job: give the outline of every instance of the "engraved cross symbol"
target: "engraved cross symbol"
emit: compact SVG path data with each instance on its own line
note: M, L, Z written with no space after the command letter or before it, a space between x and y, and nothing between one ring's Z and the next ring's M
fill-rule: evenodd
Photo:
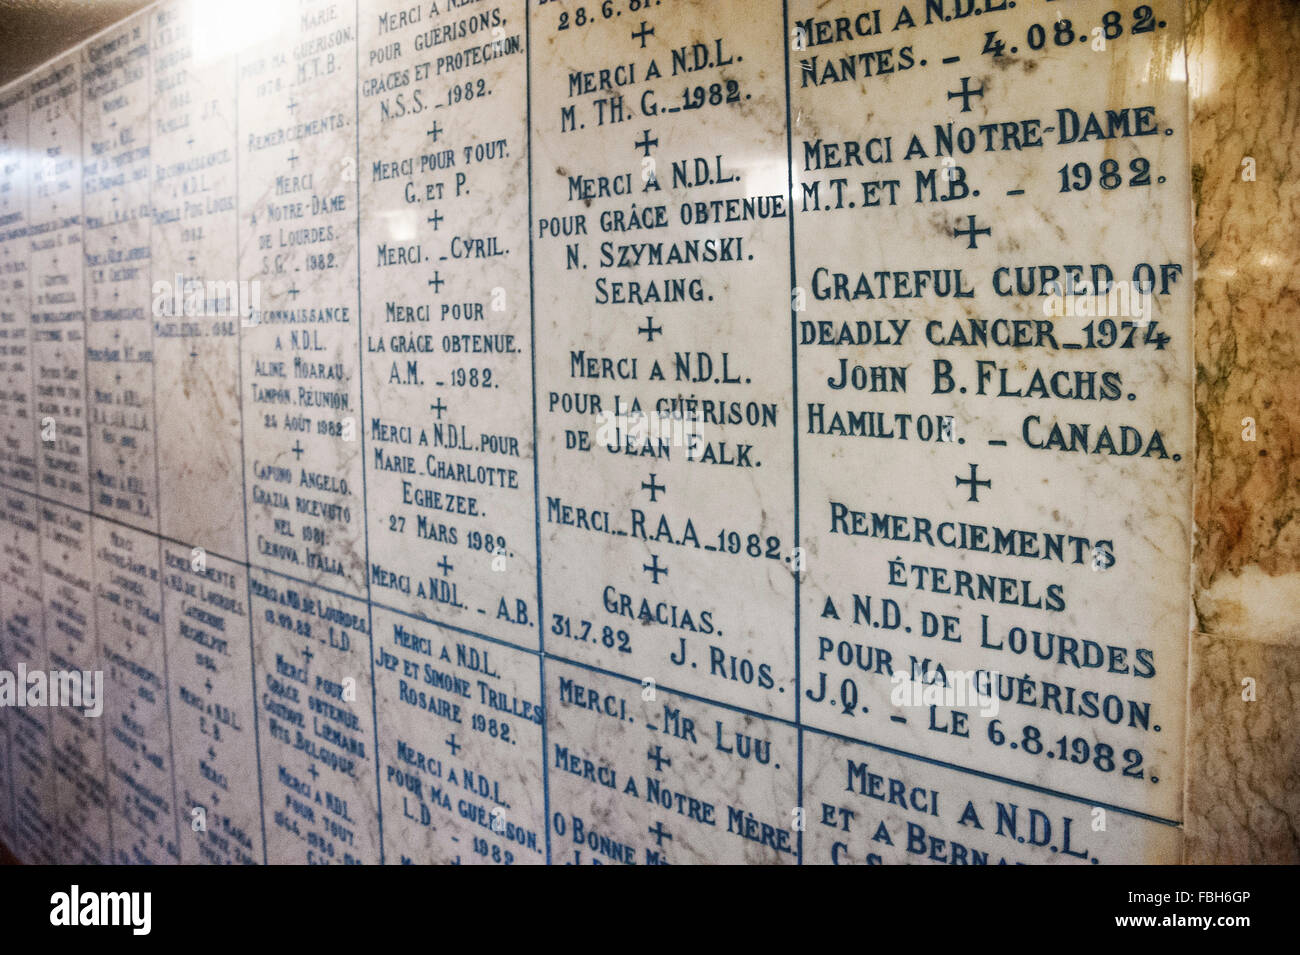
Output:
M455 756L460 748L463 748L463 744L457 744L454 732L448 739L444 741L451 749L453 757Z
M446 282L440 278L440 272L436 270L433 278L428 280L428 285L433 286L435 290L435 294L439 294L441 286Z
M441 132L445 131L435 120L430 130L426 131L426 135L433 137L433 141L436 143Z
M969 85L970 81L970 76L962 76L962 89L959 91L950 91L947 95L948 99L962 98L963 102L963 106L960 112L966 112L970 111L970 98L974 96L983 97L984 93L984 88L982 85L975 89L971 89Z
M443 402L440 396L436 403L430 405L430 410L435 411L439 420L441 420L442 412L448 408Z
M314 781L319 777L319 772L313 762L309 767L308 771Z
M288 158L289 163L292 165L298 161L300 157L297 156L296 151L292 151Z
M663 330L662 326L656 326L653 321L653 316L646 316L646 326L637 329L638 334L643 334L647 336L647 342L653 342L655 334L662 334Z
M646 49L646 37L655 33L654 27L647 29L647 22L642 20L640 26L639 31L632 31L631 38L640 40L642 49Z
M447 576L449 572L454 569L454 565L451 565L446 559L444 554L436 565L440 569L441 569L444 576Z
M634 142L634 146L643 150L643 156L649 157L651 147L659 145L659 140L656 138L650 138L650 129L645 129L640 140Z
M648 491L650 495L651 502L657 502L656 493L662 491L666 491L666 485L658 484L655 473L650 473L650 482L641 482L641 488Z
M298 105L292 97L286 105L292 114Z
M438 231L440 222L445 218L435 209L433 216L426 217L428 222L433 223L434 231Z
M650 827L647 831L656 838L658 847L662 849L663 841L665 838L672 842L673 836L667 830L663 829L661 822L657 821L655 827Z
M643 565L643 571L653 575L653 584L658 585L660 574L667 576L669 572L666 566L660 566L657 555L652 554L652 560L650 564Z
M212 688L212 684L210 679L207 679L204 684L207 691L211 692Z
M980 487L984 487L991 488L991 480L977 480L977 464L969 464L970 472L970 478L955 477L956 486L969 485L970 491L968 502L978 502L978 491Z
M967 215L968 225L966 229L953 228L953 238L959 238L964 236L968 237L968 248L974 249L978 248L977 239L979 235L991 235L991 228L977 229L976 224L977 219L975 215Z
M295 446L289 450L296 454L296 459L299 460L301 459L301 454L306 450L301 447L300 440L295 442Z
M664 765L672 766L672 759L662 756L662 746L657 744L653 749L648 750L646 756L647 760L655 762L656 772L661 771Z
M304 646L302 653L302 655L309 665L312 658L313 660L314 656L310 649L310 644Z
M301 293L296 287L296 282L294 285L289 288L287 292L296 302L296 295Z

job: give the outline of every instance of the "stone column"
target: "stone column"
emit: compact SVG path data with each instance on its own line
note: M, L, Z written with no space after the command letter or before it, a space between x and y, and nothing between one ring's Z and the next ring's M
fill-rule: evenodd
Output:
M1185 861L1195 863L1283 863L1300 861L1300 738L1295 730L1300 684L1300 517L1300 277L1294 266L1300 243L1300 185L1295 170L1300 88L1300 8L1285 0L1239 3L1193 0L1188 5L1187 57L1191 115L1190 140L1195 209L1196 525L1193 577L1195 618L1192 638Z

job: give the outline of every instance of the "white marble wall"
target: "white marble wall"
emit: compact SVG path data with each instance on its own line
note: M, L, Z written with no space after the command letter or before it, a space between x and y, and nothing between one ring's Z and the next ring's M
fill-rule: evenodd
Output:
M750 2L464 3L364 0L214 5L165 0L0 92L0 670L102 672L103 715L72 707L0 706L0 839L26 861L237 863L1075 863L1284 860L1296 855L1287 647L1291 542L1285 519L1290 423L1276 383L1294 377L1291 338L1261 317L1286 297L1287 227L1265 211L1291 201L1280 168L1295 127L1281 104L1241 120L1227 63L1241 63L1274 92L1277 38L1257 46L1248 24L1295 19L1272 5L1010 2ZM1274 256L1244 300L1233 270ZM1260 425L1248 462L1232 439L1247 415ZM1238 152L1259 159L1252 188L1237 187ZM1135 295L1096 296L1099 279ZM1235 702L1246 676L1260 695Z

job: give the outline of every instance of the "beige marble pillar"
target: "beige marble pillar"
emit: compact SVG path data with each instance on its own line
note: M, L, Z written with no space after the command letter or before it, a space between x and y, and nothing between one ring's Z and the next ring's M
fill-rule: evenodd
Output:
M1195 613L1189 710L1186 861L1196 863L1276 863L1300 861L1300 555L1300 187L1300 8L1293 0L1189 0L1187 45L1196 254L1196 534L1193 579Z

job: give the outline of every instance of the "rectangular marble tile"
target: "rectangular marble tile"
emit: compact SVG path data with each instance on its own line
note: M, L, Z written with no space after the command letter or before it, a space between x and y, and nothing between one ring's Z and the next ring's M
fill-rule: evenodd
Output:
M173 743L170 728L167 660L163 626L160 558L156 536L93 517L95 616L103 662L103 710L105 763L113 846L112 861L116 864L172 864L180 862L178 816L175 805Z
M28 152L32 156L28 227L33 384L41 445L37 470L40 493L72 507L89 508L86 384L82 171L82 106L79 52L55 60L28 80L31 115L28 126Z
M381 860L370 650L370 617L365 603L259 570L250 574L255 681L258 704L261 788L266 830L266 858L272 864L378 864Z
M696 6L688 18L671 6L646 5L624 16L591 18L559 5L534 8L531 68L535 293L542 581L549 653L785 718L795 716L794 647L794 446L789 315L790 273L783 64L784 31L775 4L755 16L751 4L725 2Z
M43 503L39 506L39 521L42 598L45 608L45 638L49 671L79 675L83 681L104 675L104 666L96 620L92 518L88 513L57 504ZM55 860L62 864L107 864L111 858L106 746L107 725L102 708L97 712L87 706L65 705L62 695L58 706L51 706L52 742L51 760L56 775Z
M247 570L243 566L197 549L164 542L160 545L172 747L181 861L186 864L251 864L264 862L261 786L258 780L258 749Z
M157 458L161 534L237 560L246 556L240 363L240 335L255 306L252 284L240 275L237 221L237 81L234 54L211 55L212 47L224 48L229 35L213 23L215 8L190 1L155 5L150 14L152 97L151 103L150 256L156 408L166 410L165 424L157 430Z
M268 25L277 28L238 53L239 280L258 283L259 309L242 333L243 431L249 556L256 564L359 597L365 590L364 486L359 435L361 390L358 374L357 217L347 197L356 193L356 42L354 1L270 6Z
M82 49L82 185L84 226L87 406L92 510L141 529L158 530L158 496L150 282L151 73L150 20L140 14L89 43Z
M360 281L366 416L365 431L370 593L373 601L525 646L537 647L537 573L533 467L528 158L524 3L514 0L485 10L433 4L402 9L370 0L359 5L359 88Z
M1036 865L1167 863L1180 858L1182 834L1177 827L1119 811L1112 806L1091 804L999 781L981 773L962 772L808 730L804 737L806 821L804 864L853 864Z
M246 568L195 549L161 543L162 615L165 628L177 816L182 863L253 864L264 860L260 785L257 781L257 736Z
M22 649L10 631L6 614L0 613L0 670L6 674L0 677L0 699L4 699L5 705L0 711L0 840L9 845L15 844L17 828L16 798L20 787L15 777L14 730L18 718L16 714L18 665L20 661L24 663ZM9 527L11 519L5 497L0 497L0 518L4 519L3 536L0 540L0 580L6 591L19 585L19 579L9 569L10 554L15 546Z
M542 775L542 702L537 692L539 669L536 656L384 610L376 610L374 658L385 854L388 862L407 864L534 864L547 862L545 792L536 785Z
M565 663L551 662L546 672L547 737L553 864L785 864L795 862L798 845L797 739L791 726Z
M32 169L28 145L28 85L20 82L0 92L0 439L3 443L3 456L0 460L0 475L8 485L35 492L37 426L33 409L32 330L30 320L30 248L27 236Z
M1178 821L1181 817L1190 531L1191 367L1189 196L1180 7L1160 4L1158 18L1088 1L1057 10L1037 4L976 4L981 20L892 2L859 18L849 5L793 2L790 80L800 419L800 505L808 557L801 607L806 724L974 768L996 764L1001 775ZM953 709L952 692L972 677L1000 702L997 714ZM921 688L950 692L945 705L928 709Z
M38 500L27 494L6 490L0 493L0 541L0 582L5 599L0 614L0 643L5 655L5 668L16 674L20 664L30 671L49 671L44 626L47 617L42 589ZM57 797L50 708L13 707L6 710L10 742L10 781L12 788L12 850L24 861L39 864L54 863L56 856Z
M1194 663L1192 674L1187 827L1187 861L1196 864L1278 864L1294 860L1297 850L1296 820L1300 819L1300 750L1294 730L1297 701L1300 697L1300 651L1287 647L1197 633L1192 646Z

